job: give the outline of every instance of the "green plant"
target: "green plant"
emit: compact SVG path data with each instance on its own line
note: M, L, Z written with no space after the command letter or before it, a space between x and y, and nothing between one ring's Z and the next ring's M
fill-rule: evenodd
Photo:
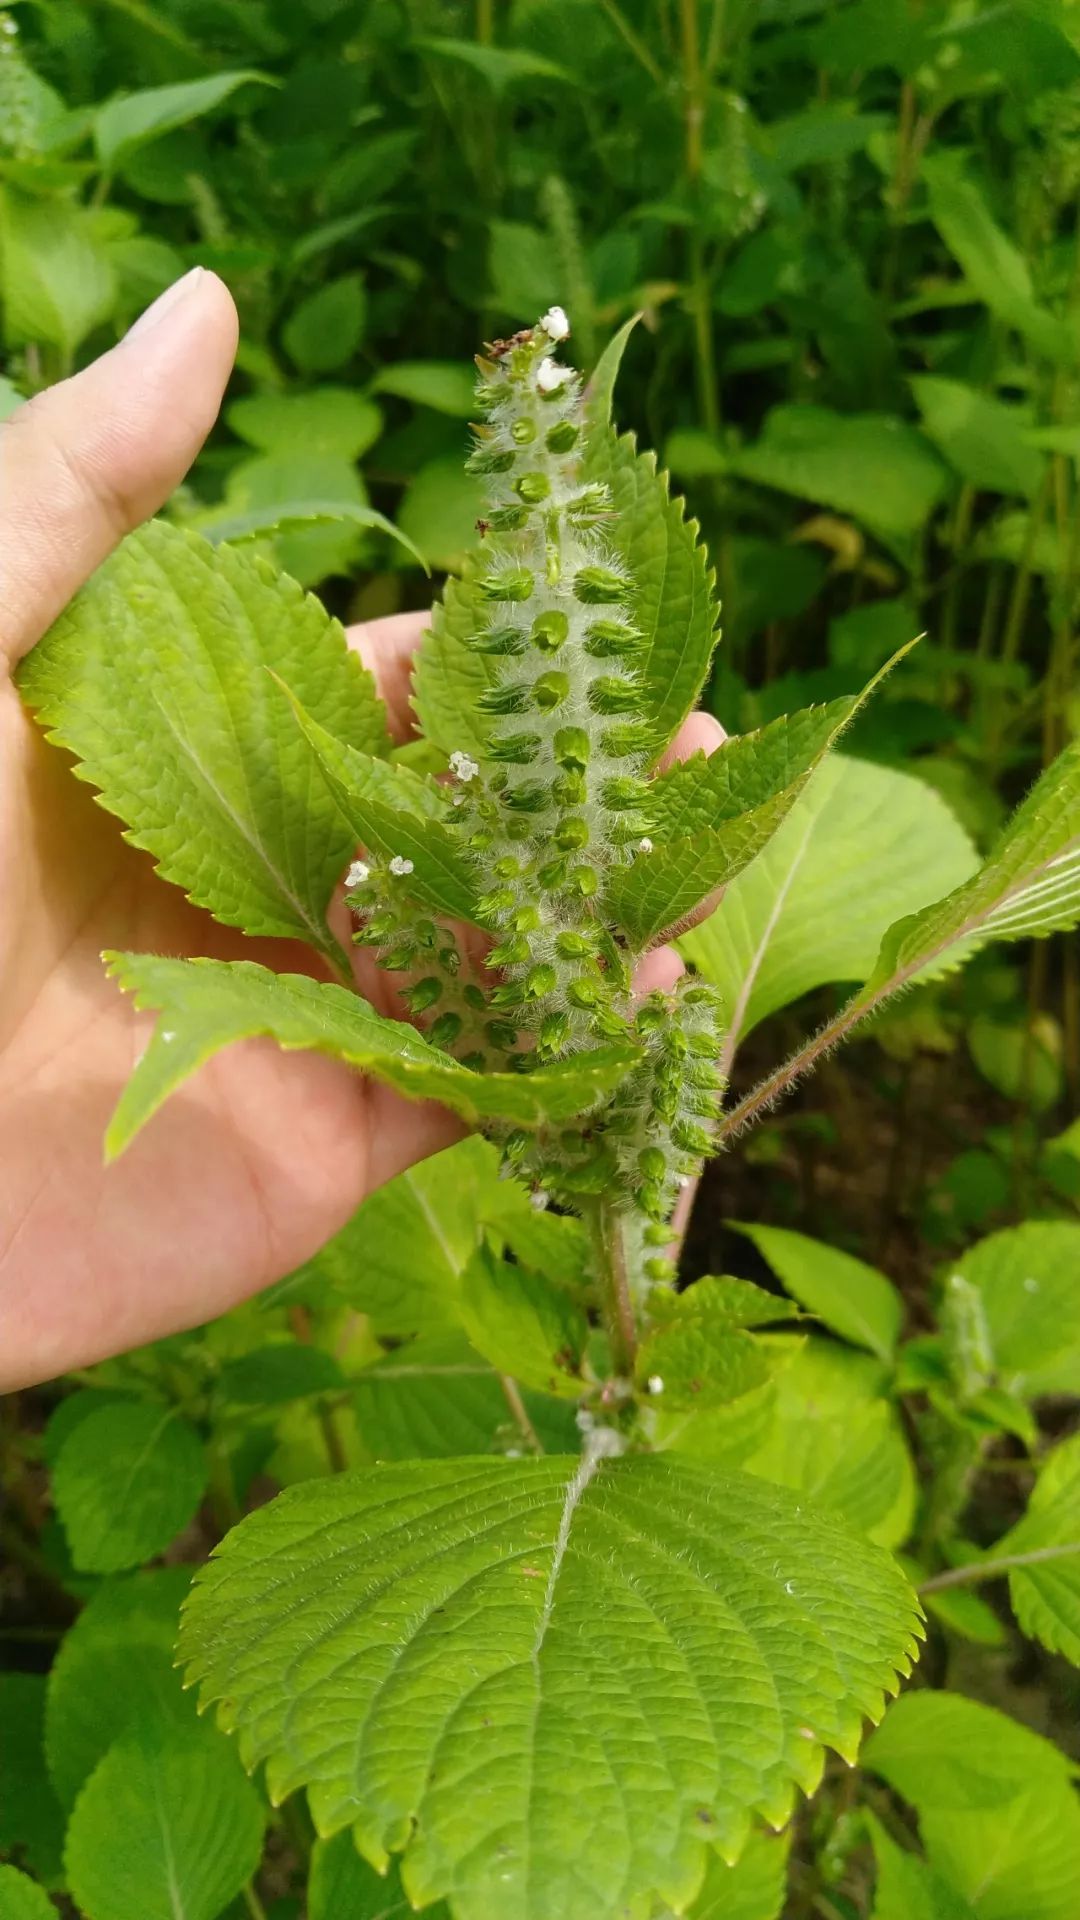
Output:
M903 1310L886 1277L796 1235L751 1230L788 1295L722 1275L673 1291L671 1216L681 1182L831 1047L906 986L953 969L988 941L1052 934L1080 917L1080 758L1064 750L980 865L961 834L914 878L876 866L859 942L808 977L865 980L824 1031L721 1117L726 1064L756 1014L807 983L775 967L782 912L800 913L794 866L768 862L794 820L804 858L836 779L882 779L923 831L906 777L825 758L860 703L854 696L778 718L713 755L656 770L708 669L716 626L711 577L697 534L649 457L607 420L626 328L584 389L554 354L568 326L558 307L481 362L479 465L489 494L480 553L448 588L416 670L424 740L392 754L372 687L319 607L260 559L159 522L126 541L23 665L23 697L163 873L229 925L308 943L312 974L280 974L253 964L113 954L113 974L160 1018L109 1129L114 1154L215 1050L253 1033L331 1053L414 1098L438 1098L483 1134L374 1197L339 1243L275 1291L264 1350L240 1321L107 1366L58 1407L45 1437L72 1566L66 1580L116 1573L160 1552L207 1495L224 1531L261 1463L295 1485L229 1532L187 1601L180 1653L277 1803L304 1786L318 1833L309 1886L313 1913L373 1899L373 1876L398 1856L406 1897L473 1920L724 1911L774 1914L784 1846L752 1835L754 1815L782 1828L834 1749L848 1759L915 1654L920 1609L889 1549L910 1540L915 1476L894 1403L917 1397L921 1446L939 1458L911 1564L930 1604L1004 1570L1023 1627L1075 1659L1076 1467L1069 1440L1041 1465L1029 1512L985 1551L956 1556L964 1507L989 1449L1004 1434L1037 1445L1028 1399L1072 1377L1079 1335L1062 1286L1077 1228L1062 1222L1052 1246L987 1241L943 1291L938 1337L897 1346ZM165 1572L98 1589L58 1658L45 1706L52 1792L68 1809L64 1875L91 1920L155 1910L182 1860L186 1911L211 1918L251 1880L263 1814L221 1733L195 1725L166 1671L181 1578ZM829 1776L823 1794L837 1874L868 1832L879 1860L878 1915L905 1879L968 1897L982 1829L953 1842L922 1824L929 1862L903 1854L873 1820L851 1832ZM764 931L741 973L738 945L689 936L700 974L635 1001L635 965L722 885L751 913L753 874L765 888ZM358 843L347 883L359 941L398 977L412 1024L378 1014L360 998L326 910ZM874 1738L868 1763L916 1802L894 1755L919 1713L904 1701ZM1055 1755L1058 1814L1070 1899L1080 1876L1080 1822ZM334 1291L369 1316L330 1352L310 1336ZM151 1779L157 1809L143 1850L107 1869L118 1817L139 1827ZM358 1452L382 1464L312 1480L313 1440L337 1468ZM848 1344L803 1337L804 1308ZM137 1646L141 1685L109 1684ZM118 698L140 659L146 702ZM1037 1279L1018 1314L1009 1273ZM301 1813L292 1850L311 1845Z

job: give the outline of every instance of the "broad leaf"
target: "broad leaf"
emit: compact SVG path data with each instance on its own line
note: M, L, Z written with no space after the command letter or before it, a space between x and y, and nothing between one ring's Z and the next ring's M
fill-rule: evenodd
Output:
M642 316L639 312L627 320L606 345L588 379L585 390L586 431L591 440L601 441L612 420L614 391L627 344Z
M467 638L477 630L479 609L473 578L480 570L475 560L466 561L461 579L448 578L441 599L432 609L431 627L423 636L414 667L414 702L423 733L447 754L460 751L476 756L486 753L488 735L476 701L496 681L498 662L491 657L477 653L466 646ZM429 540L423 548L430 555L433 551Z
M140 1724L110 1749L79 1796L68 1829L65 1858L71 1892L86 1920L214 1920L251 1877L261 1857L265 1814L262 1798L241 1771L235 1755L208 1726L196 1722L182 1731Z
M875 1898L871 1920L976 1920L974 1908L931 1867L917 1855L900 1848L871 1813L865 1816L868 1823L877 1867Z
M318 603L265 564L161 523L153 523L126 539L27 658L19 676L22 691L53 739L79 759L77 773L99 790L103 806L123 819L131 842L155 855L160 871L223 921L251 933L298 937L345 963L325 924L325 909L352 850L352 837L314 769L312 753L268 667L288 682L316 719L359 749L380 753L386 740L383 712L370 678Z
M57 1909L41 1886L13 1866L0 1863L0 1911L6 1920L57 1920Z
M311 746L318 768L355 841L385 858L404 856L412 862L408 892L436 912L476 922L476 861L468 856L461 839L441 823L442 803L435 783L407 769L358 751L325 730L294 700L296 720Z
M118 291L113 269L96 240L90 214L54 196L48 199L29 198L6 186L0 189L0 271L5 343L10 347L38 341L58 348L69 360L84 339L110 316Z
M910 424L889 414L842 414L823 407L802 404L775 406L767 417L759 440L730 457L731 469L745 479L817 502L853 517L888 536L901 537L917 533L945 491L948 474L931 444Z
M884 1691L914 1654L917 1607L894 1564L832 1522L803 1514L789 1496L743 1476L725 1480L667 1455L619 1460L457 1461L391 1467L296 1488L241 1523L199 1578L185 1615L181 1656L240 1743L246 1765L264 1763L275 1799L306 1785L321 1834L349 1826L373 1865L403 1848L402 1882L414 1905L449 1897L457 1920L612 1920L656 1894L681 1908L698 1890L707 1842L736 1854L753 1808L784 1822L797 1784L811 1790L821 1773L823 1742L854 1756L863 1714L879 1715Z
M990 1343L992 1363L999 1382L1006 1391L1028 1398L1050 1393L1075 1393L1080 1375L1080 1225L1062 1221L1034 1221L987 1236L953 1264L952 1270L978 1290Z
M466 420L472 419L476 411L474 374L460 361L416 361L396 360L378 373L370 388L372 393L388 393L404 399L415 405L430 408L437 412Z
M918 376L911 383L928 434L957 472L973 486L1007 494L1035 495L1046 465L1040 454L1026 441L1025 432L1029 417L1020 408L1005 403L954 380L935 376Z
M730 886L720 909L679 943L683 951L723 995L732 1017L731 1051L763 1018L825 982L866 979L891 917L924 904L969 875L977 863L973 847L946 804L922 782L891 769L837 755L824 763L762 854Z
M499 1372L458 1332L431 1334L395 1347L384 1359L363 1370L352 1383L352 1404L356 1430L366 1459L373 1463L521 1451L525 1439ZM525 1389L520 1396L532 1428L545 1451L564 1452L578 1442L573 1405Z
M560 88L576 85L575 76L571 71L525 49L496 47L466 39L417 36L412 42L413 47L428 54L469 68L486 81L497 96L516 84L540 81L557 82Z
M216 1394L231 1407L267 1407L283 1405L298 1399L344 1389L348 1381L335 1357L321 1348L296 1341L267 1343L225 1362L216 1380Z
M205 1491L207 1473L203 1442L177 1409L159 1401L116 1401L86 1414L59 1449L52 1475L53 1499L68 1539L73 1562L78 1570L105 1573L131 1567L162 1552L191 1519Z
M899 1700L864 1749L863 1764L881 1775L918 1810L922 1840L932 1868L971 1905L979 1920L1073 1920L1080 1907L1080 1807L1071 1781L1072 1763L1048 1742L989 1707L950 1694L920 1691Z
M759 731L733 739L708 757L699 752L655 780L649 802L649 815L659 844L653 853L618 871L608 890L607 908L634 940L644 946L685 917L710 891L730 883L761 851L790 812L811 775L882 677L879 673L860 694L780 718Z
M731 1867L715 1854L708 1860L703 1887L687 1912L688 1920L780 1920L786 1897L788 1855L790 1844L789 1835L776 1836L755 1832L751 1836L737 1863Z
M153 1008L162 1016L117 1105L105 1141L109 1158L120 1153L175 1089L221 1048L243 1038L265 1034L285 1049L319 1051L368 1073L410 1098L440 1100L472 1125L495 1118L530 1127L577 1117L618 1085L638 1056L631 1047L610 1047L557 1062L530 1074L476 1073L429 1045L411 1025L379 1015L363 999L343 988L297 975L278 975L250 962L187 961L116 954L106 955L112 975L142 1008Z
M893 1357L903 1318L903 1300L891 1282L882 1273L838 1248L786 1229L733 1222L754 1244L792 1296L841 1337L887 1361Z
M771 1374L768 1349L743 1329L747 1318L752 1325L764 1315L772 1320L785 1317L785 1304L741 1282L706 1276L678 1295L658 1295L655 1310L661 1320L640 1345L637 1364L638 1382L650 1391L665 1413L724 1405L764 1384ZM758 1298L747 1298L740 1290L745 1285Z
M226 410L227 423L235 433L259 450L294 454L299 447L307 453L327 453L349 462L357 459L380 435L383 424L382 413L373 402L351 388L326 386L295 392L264 391L237 399Z
M61 1882L61 1860L65 1815L46 1769L44 1746L45 1677L35 1672L0 1671L0 1807L0 1854L16 1854L46 1885L55 1886ZM3 1880L0 1876L0 1914L6 1914L3 1898Z
M94 112L93 127L98 158L104 170L115 172L139 146L214 109L239 87L248 83L273 84L267 75L251 70L219 72L196 80L147 89L111 100Z
M331 372L344 367L353 357L363 335L367 316L367 297L363 277L358 273L349 273L327 281L295 307L282 331L282 341L294 365L304 374Z
M239 512L216 509L210 510L191 521L191 527L214 545L225 544L237 545L256 540L272 540L307 527L342 525L376 529L408 550L421 566L427 566L424 557L400 529L375 509L347 500L293 498L278 505L255 506Z
M404 1893L396 1867L387 1875L380 1874L361 1857L347 1831L325 1841L317 1841L312 1851L307 1891L307 1920L412 1920L414 1909ZM450 1920L449 1910L443 1902L426 1909L428 1920Z
M582 1388L580 1373L589 1331L583 1312L559 1288L541 1274L496 1258L488 1247L480 1247L466 1267L459 1282L458 1311L463 1326L474 1347L500 1372L540 1392L580 1399Z
M1030 1564L1013 1568L1009 1574L1010 1598L1023 1632L1080 1667L1080 1436L1074 1435L1051 1452L1041 1470L1024 1518L989 1551L990 1560L1031 1555Z

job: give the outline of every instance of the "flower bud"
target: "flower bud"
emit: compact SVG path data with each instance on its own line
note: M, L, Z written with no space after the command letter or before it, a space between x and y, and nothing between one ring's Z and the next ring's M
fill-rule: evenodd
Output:
M524 505L512 505L491 510L488 519L488 528L497 533L508 533L518 531L527 524L529 513L528 507Z
M639 1154L637 1163L640 1170L647 1180L654 1182L663 1180L667 1171L665 1158L662 1150L654 1146L644 1148Z
M564 643L569 633L569 621L566 613L558 609L551 609L537 617L532 626L529 637L533 645L542 652L556 652Z
M572 1005L584 1010L589 1010L598 1006L604 996L604 990L600 980L588 977L581 977L568 983L566 991L568 999Z
M522 475L514 484L514 490L527 505L536 505L547 499L551 491L550 482L546 474L540 471L534 471Z
M628 677L611 675L599 678L591 683L588 690L589 704L593 711L602 714L615 714L636 711L640 705L640 693L636 681Z
M413 984L404 990L403 997L411 1013L418 1016L436 1004L443 992L443 982L436 977L429 976Z
M529 688L525 683L503 683L484 689L476 698L475 704L478 711L493 715L516 714L524 712L528 706Z
M527 998L536 999L544 998L553 991L557 985L557 975L553 966L547 963L541 963L530 970L524 981L524 990Z
M487 599L497 603L526 601L532 596L534 589L534 577L532 571L525 567L507 567L484 577L479 583L480 590Z
M527 639L523 630L510 626L500 626L477 633L468 638L466 643L472 651L483 655L506 656L523 653L527 646Z
M579 435L579 428L573 421L565 419L550 427L545 436L545 444L549 451L559 454L568 453L575 445Z
M584 651L593 657L599 658L631 656L639 651L642 637L639 630L624 620L616 619L601 619L593 622L587 630L584 643Z
M584 604L617 604L627 601L631 596L632 589L628 580L614 570L600 566L586 566L578 570L574 579L574 592L577 599Z
M546 1015L541 1025L538 1038L540 1050L548 1054L557 1053L564 1047L570 1036L571 1024L568 1016L562 1012Z
M591 898L597 893L600 882L596 870L589 866L583 865L572 869L567 878L568 888L583 898Z
M541 887L548 892L560 889L566 885L568 874L568 862L563 858L544 863L537 871L536 878Z
M557 846L568 851L576 850L588 844L589 838L589 830L586 820L576 816L565 816L559 822L555 830L554 839Z
M538 429L535 421L527 416L523 416L514 420L510 430L511 437L517 445L522 446L532 443L536 438Z
M565 701L570 691L570 682L566 673L554 671L550 671L541 675L534 683L532 689L532 702L541 711L552 711Z
M529 765L536 759L541 743L537 734L520 732L493 738L489 745L490 757L500 762L511 765Z
M463 1023L460 1015L452 1011L447 1011L437 1017L429 1030L427 1037L435 1047L445 1050L452 1046L460 1035Z
M486 964L489 968L497 969L525 964L531 957L531 949L527 936L520 934L516 934L492 948L486 957Z
M554 757L561 767L573 769L584 769L588 763L590 752L590 741L587 733L581 727L564 727L556 732L553 744Z

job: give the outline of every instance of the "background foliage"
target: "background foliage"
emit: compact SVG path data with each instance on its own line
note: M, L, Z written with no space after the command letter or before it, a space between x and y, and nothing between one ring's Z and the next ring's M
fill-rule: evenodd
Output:
M336 611L361 618L428 600L418 560L373 522L374 507L438 569L457 569L473 543L476 499L460 472L474 345L561 300L583 366L634 311L619 416L661 451L702 524L721 577L725 634L709 699L732 732L858 689L898 646L926 631L713 919L685 944L739 1011L730 1050L737 1086L837 1005L837 983L867 979L885 926L963 881L1037 771L1080 729L1077 658L1080 293L1080 11L1066 0L499 0L21 0L0 17L0 412L109 346L151 298L196 260L224 274L242 310L242 353L223 419L172 515L210 535L292 517L276 557ZM906 1560L925 1585L931 1635L920 1678L864 1749L858 1777L836 1765L786 1838L756 1836L738 1868L712 1867L695 1918L1073 1920L1080 1902L1080 1821L1073 1786L1080 1561L1054 1554L980 1587L975 1564L1080 1543L1080 1121L1080 963L1066 942L983 954L965 973L899 1003L849 1057L712 1172L691 1230L685 1273L734 1271L780 1299L789 1364L718 1403L655 1415L665 1443L804 1491ZM171 1666L186 1567L265 1492L350 1463L574 1445L567 1405L529 1385L522 1327L492 1330L472 1263L477 1215L500 1252L571 1287L585 1256L573 1224L521 1210L476 1140L385 1188L311 1266L237 1314L3 1409L0 1464L7 1500L0 1759L0 1915L37 1920L68 1900L91 1920L256 1914L329 1920L395 1911L395 1897L341 1840L317 1841L295 1803L271 1815L223 1736L197 1720ZM510 1357L524 1382L513 1407L502 1380Z

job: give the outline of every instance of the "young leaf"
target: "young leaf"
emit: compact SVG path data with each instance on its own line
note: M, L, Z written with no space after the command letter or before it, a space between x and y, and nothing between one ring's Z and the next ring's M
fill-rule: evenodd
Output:
M883 1273L837 1248L786 1229L730 1222L753 1242L790 1294L834 1332L887 1362L893 1358L903 1319L903 1298Z
M1073 1435L1050 1454L1041 1470L1024 1518L988 1551L987 1558L995 1561L1015 1556L1031 1556L1029 1563L1009 1571L1010 1599L1023 1632L1080 1667L1080 1436Z
M958 381L928 375L915 377L911 383L927 432L947 460L970 485L1006 494L1034 495L1038 490L1046 464L1039 453L1024 437L1030 417L1019 407L1007 404Z
M412 403L452 417L468 420L475 415L475 377L465 365L457 361L424 360L420 361L396 360L379 371L369 390L374 393L389 393Z
M196 1722L183 1730L140 1724L109 1750L80 1795L69 1823L65 1856L70 1889L87 1920L214 1920L252 1877L261 1856L265 1813L261 1797L242 1772L235 1755L210 1727Z
M896 770L837 755L823 763L765 850L730 886L720 909L680 942L681 950L721 992L732 1015L731 1051L765 1017L823 983L867 978L890 918L924 904L970 874L978 863L974 848L948 807L922 782Z
M137 1007L157 1009L162 1016L117 1105L105 1139L107 1156L116 1157L177 1087L221 1048L243 1038L266 1034L284 1048L320 1051L370 1074L410 1098L440 1100L472 1125L493 1117L528 1127L574 1118L619 1084L638 1057L634 1048L614 1046L578 1055L528 1073L476 1073L431 1046L407 1023L386 1018L346 989L298 975L278 975L251 962L181 961L152 956L106 954L111 975L135 997Z
M610 430L590 435L582 465L584 480L607 485L613 498L612 544L630 569L634 584L633 618L643 637L639 672L643 693L643 713L650 725L654 758L663 750L693 706L705 680L717 636L718 606L714 596L715 576L699 538L698 522L686 518L684 501L670 496L668 476L658 471L655 453L639 453L633 434L619 436Z
M352 1403L357 1432L370 1462L408 1461L420 1458L449 1458L503 1451L509 1434L520 1451L522 1435L498 1370L469 1344L462 1332L435 1332L393 1348L384 1359L363 1370L354 1380ZM578 1438L571 1404L525 1390L521 1396L528 1418L544 1451L559 1453L574 1447Z
M381 436L384 416L370 399L348 387L326 386L295 392L263 391L234 400L226 409L227 425L241 438L262 451L293 455L299 447L308 453L327 453L350 463L356 460Z
M267 1344L225 1362L217 1378L216 1391L220 1399L232 1407L262 1407L283 1405L295 1400L345 1388L348 1382L335 1356L318 1347L289 1341Z
M638 313L631 316L606 345L589 377L585 392L586 430L590 443L594 440L601 441L610 425L612 417L614 390L627 344L642 315ZM599 454L603 458L603 451L600 447Z
M103 806L123 819L131 841L154 855L162 873L218 918L251 933L300 938L346 965L325 924L326 906L352 850L352 837L314 770L311 752L267 666L285 678L315 718L358 749L380 753L386 740L383 712L370 677L318 603L259 561L158 522L129 537L76 598L22 666L19 685L54 741L76 754L79 776L99 789Z
M412 1920L414 1909L404 1893L396 1867L386 1875L378 1873L359 1855L350 1833L338 1833L332 1840L318 1840L312 1851L307 1891L307 1920ZM425 1910L429 1920L451 1920L449 1909L441 1902Z
M53 1497L77 1570L105 1573L131 1567L162 1552L191 1519L205 1491L207 1472L203 1446L195 1431L178 1411L160 1401L127 1401L111 1403L87 1414L67 1437L59 1451L52 1474Z
M588 1337L586 1317L559 1288L541 1274L497 1259L487 1246L478 1249L460 1277L458 1301L458 1314L471 1343L497 1370L538 1391L579 1399L581 1391L580 1368Z
M13 1866L0 1863L0 1911L6 1920L57 1920L57 1909L41 1886Z
M1028 1398L1056 1392L1074 1394L1080 1373L1080 1290L1075 1282L1080 1269L1080 1225L1062 1221L1031 1221L986 1237L953 1264L952 1270L978 1290L989 1336L993 1368L1000 1383L1007 1391Z
M636 1372L641 1388L661 1397L665 1413L724 1405L764 1384L770 1375L768 1352L746 1332L688 1311L647 1336L639 1348ZM698 1292L698 1285L688 1291Z
M468 857L459 837L450 832L438 818L442 806L434 783L407 769L357 751L322 728L290 694L297 722L310 744L320 772L355 841L385 857L406 856L414 863L409 882L410 892L436 912L476 922L476 862Z
M93 122L95 143L100 164L106 172L116 172L141 145L214 109L243 84L273 85L270 77L254 70L224 71L195 80L143 90L112 99L95 111Z
M707 1842L735 1855L756 1808L778 1823L787 1818L796 1785L814 1787L827 1742L854 1756L863 1714L880 1714L883 1693L914 1654L918 1615L909 1587L891 1562L832 1522L803 1515L789 1496L744 1477L721 1479L673 1457L419 1462L297 1487L240 1524L199 1578L185 1615L181 1657L239 1740L246 1765L265 1761L275 1799L306 1785L318 1829L327 1836L348 1825L373 1865L404 1847L403 1884L414 1905L449 1897L458 1920L612 1920L657 1894L679 1908L697 1891Z

